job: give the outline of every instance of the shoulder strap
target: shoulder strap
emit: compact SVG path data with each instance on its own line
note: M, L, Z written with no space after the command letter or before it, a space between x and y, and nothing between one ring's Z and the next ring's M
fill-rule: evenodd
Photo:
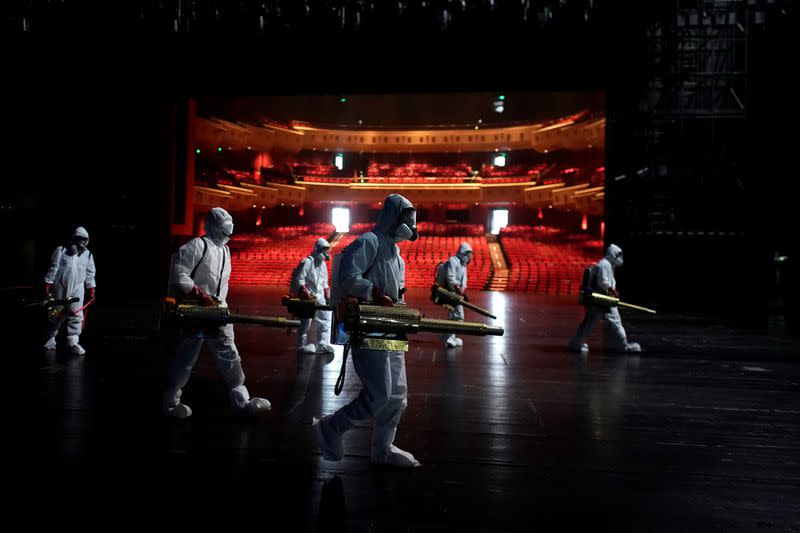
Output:
M191 272L190 275L191 278L194 279L195 274L199 266L202 262L206 254L207 250L207 244L206 239L202 237L200 238L203 243L203 252L200 259L198 261Z
M221 284L224 270L225 266L226 257L229 253L229 248L225 244L223 250L223 255L219 278L218 280L218 284L215 296L218 298L221 290Z
M444 261L439 261L435 267L434 272L434 277L437 281L441 270L444 265Z

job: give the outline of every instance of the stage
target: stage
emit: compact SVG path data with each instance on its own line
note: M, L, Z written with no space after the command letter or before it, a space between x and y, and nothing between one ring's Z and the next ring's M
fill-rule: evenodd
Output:
M395 444L414 453L424 466L408 472L374 467L369 462L369 426L357 427L345 436L346 457L338 463L323 460L312 439L311 418L332 412L355 396L361 385L350 364L342 395L332 393L343 355L339 346L334 356L296 354L296 333L248 326L237 326L236 337L251 394L269 398L273 410L262 418L248 419L233 414L211 358L204 351L182 398L195 412L187 421L167 419L159 412L168 355L148 332L152 308L99 308L86 334L86 357L44 353L32 342L11 367L30 380L39 407L34 432L7 432L6 439L22 439L31 461L10 459L22 475L18 493L31 528L69 524L83 531L129 529L168 531L217 529L231 531L546 531L576 528L617 531L800 531L800 370L797 339L725 328L710 318L664 313L654 316L622 311L629 339L643 344L642 354L604 354L600 327L592 334L589 355L569 353L565 347L583 314L574 297L473 291L470 300L493 311L499 318L493 322L468 311L465 318L505 326L504 337L464 337L464 348L446 349L433 334L414 335L407 355L408 407L399 427ZM227 301L243 313L283 314L279 301L284 290L233 287ZM429 302L426 290L410 290L406 301L432 317L446 316Z

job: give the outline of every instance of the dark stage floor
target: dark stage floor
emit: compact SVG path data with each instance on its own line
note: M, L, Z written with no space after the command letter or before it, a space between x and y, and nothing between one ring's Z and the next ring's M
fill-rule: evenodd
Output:
M351 367L342 396L332 394L342 355L339 347L335 357L295 354L296 334L244 326L236 331L251 394L268 397L273 411L258 420L236 417L228 408L226 393L208 354L203 354L183 397L195 412L189 421L168 420L160 414L160 398L165 379L165 353L135 324L140 314L108 309L95 320L85 342L88 354L81 359L61 352L50 357L32 347L12 364L39 402L34 430L5 433L29 453L9 459L11 469L20 473L12 502L32 530L53 526L92 530L184 531L214 529L233 531L561 531L579 528L615 531L800 531L800 372L797 343L784 338L730 330L698 317L622 314L631 339L640 342L647 351L635 355L591 353L585 358L564 349L583 313L572 297L472 292L473 300L494 310L507 333L501 338L465 338L465 347L446 351L432 334L414 336L408 356L409 406L398 430L397 445L414 452L424 465L410 472L385 470L369 465L369 427L358 427L346 436L347 456L338 464L323 460L313 443L310 418L331 412L353 397L361 385ZM278 289L234 289L228 301L244 312L280 313ZM423 291L412 291L408 299L438 316Z

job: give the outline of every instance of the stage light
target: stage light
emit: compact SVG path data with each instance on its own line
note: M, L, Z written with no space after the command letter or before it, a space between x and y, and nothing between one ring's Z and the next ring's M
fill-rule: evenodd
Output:
M504 101L505 100L505 96L501 94L498 98L500 101Z
M201 152L202 151L198 148L197 150L196 148L196 154L200 154Z
M495 235L499 234L500 230L508 225L508 217L509 213L508 209L494 209L491 213L491 220L490 224L491 228L491 234Z
M217 150L219 152L223 151L222 150L222 147L218 147Z
M341 154L336 154L334 160L334 164L337 169L341 171L343 168L343 155Z
M504 111L504 105L502 101L495 101L493 105L494 105L494 111L497 113L503 113Z
M344 233L349 232L350 222L350 208L334 207L332 209L332 213L331 217L332 223L335 227L336 232L342 232Z
M506 164L506 154L504 153L500 153L494 157L493 162L494 166L500 167L504 167Z
M588 228L588 221L587 216L585 213L582 215L581 226L581 230L586 231Z
M345 97L341 97L340 99L340 103L346 103L347 99Z

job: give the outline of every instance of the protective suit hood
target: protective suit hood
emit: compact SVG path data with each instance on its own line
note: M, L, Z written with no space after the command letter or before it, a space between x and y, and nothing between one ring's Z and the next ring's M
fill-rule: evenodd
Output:
M88 231L84 228L79 226L75 230L69 243L65 247L65 249L69 255L73 255L77 254L80 255L87 250L89 239ZM81 243L78 240L76 243L76 239L85 239L85 242Z
M459 247L458 252L457 250L456 256L461 260L462 264L466 265L470 262L467 253L473 251L471 247L468 242L463 242Z
M623 256L621 248L615 244L610 244L607 249L605 255L605 260L606 258L613 267L618 267L623 265Z
M234 225L231 215L223 208L216 207L211 209L206 218L205 225L205 231L208 237L216 244L220 246L227 244L233 232Z
M317 260L322 260L322 261L330 259L330 245L328 241L323 238L319 238L316 243L312 252L312 257ZM327 253L324 251L327 250Z
M388 234L393 234L398 225L402 211L407 208L413 208L413 204L404 197L398 194L391 194L385 199L381 213L379 215L378 220L373 230L374 233L379 234L383 233Z
M88 231L83 227L78 226L73 234L73 238L77 237L81 238L86 239L87 243L86 243L88 246L89 236Z

